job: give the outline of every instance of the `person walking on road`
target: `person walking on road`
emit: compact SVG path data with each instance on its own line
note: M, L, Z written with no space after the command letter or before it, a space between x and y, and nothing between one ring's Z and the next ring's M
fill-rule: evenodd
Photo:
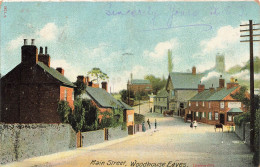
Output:
M193 122L191 120L190 127L193 128Z
M149 119L149 117L147 121L149 128L150 130L151 128L151 127Z
M155 118L155 130L157 127L157 122Z
M197 125L197 121L195 120L193 124L193 125L195 128L196 130Z

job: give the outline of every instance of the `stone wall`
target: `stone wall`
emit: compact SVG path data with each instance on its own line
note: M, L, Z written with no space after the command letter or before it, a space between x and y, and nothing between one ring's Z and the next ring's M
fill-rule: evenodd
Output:
M85 147L97 144L104 142L104 130L99 130L95 131L92 131L80 133L82 134L82 143L83 147Z
M92 131L80 133L82 134L82 142L83 147L87 147L93 145L105 142L105 134L104 130L99 130L95 131ZM117 127L115 128L109 128L108 131L108 141L113 140L121 138L128 136L128 131L126 130L121 130L121 127Z
M15 161L19 161L28 158L32 157L45 155L57 152L64 151L76 148L76 134L69 124L0 124L0 144L1 148L0 157L0 164L3 164Z
M109 128L108 131L109 136L108 134L108 140L113 140L121 138L128 136L128 131L126 130L121 130L121 126L114 128Z

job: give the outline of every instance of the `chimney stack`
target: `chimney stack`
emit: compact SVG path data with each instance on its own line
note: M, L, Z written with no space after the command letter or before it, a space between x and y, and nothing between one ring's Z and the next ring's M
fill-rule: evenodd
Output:
M210 92L214 92L215 91L215 87L214 89L213 85L212 83L212 87L209 88Z
M61 67L57 67L56 70L64 76L64 69Z
M203 92L205 89L205 85L201 84L201 80L199 85L198 83L198 93Z
M227 83L227 89L235 87L238 87L239 86L239 82L238 84L237 79L234 79L232 76L230 79L230 83Z
M24 45L28 45L27 39L24 39Z
M28 45L27 40L28 39L24 39L24 44L21 48L21 59L23 64L26 65L33 65L38 63L38 50L36 46L32 45Z
M103 82L101 83L102 85L102 89L106 90L108 93L107 86L107 82Z
M77 78L77 80L83 82L85 85L86 83L86 79L83 75L79 75Z
M225 81L222 77L222 75L220 75L219 82L219 88L224 88L225 84Z
M35 40L36 39L31 39L31 45L36 45L34 44Z
M47 66L50 67L50 57L47 53L47 47L45 47L45 54L43 54L43 49L44 48L40 47L39 60L39 61L43 63Z
M192 68L192 75L196 75L196 67L194 65Z

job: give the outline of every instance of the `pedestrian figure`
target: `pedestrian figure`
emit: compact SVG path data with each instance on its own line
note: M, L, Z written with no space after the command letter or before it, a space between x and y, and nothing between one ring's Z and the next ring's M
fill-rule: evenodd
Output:
M157 122L155 118L155 130L157 127Z
M145 132L146 131L145 126L145 122L143 120L142 125L142 131Z
M193 124L193 125L195 128L196 130L197 125L197 121L195 120Z
M193 128L193 122L191 120L190 127Z
M151 127L149 119L147 121L149 128L150 130L151 128Z

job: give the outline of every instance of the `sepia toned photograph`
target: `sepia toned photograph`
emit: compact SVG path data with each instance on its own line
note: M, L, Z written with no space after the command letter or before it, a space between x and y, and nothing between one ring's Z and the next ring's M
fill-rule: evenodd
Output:
M0 166L7 167L179 167L260 167L260 98L260 0L234 1L112 1L35 0L0 0L0 137Z

